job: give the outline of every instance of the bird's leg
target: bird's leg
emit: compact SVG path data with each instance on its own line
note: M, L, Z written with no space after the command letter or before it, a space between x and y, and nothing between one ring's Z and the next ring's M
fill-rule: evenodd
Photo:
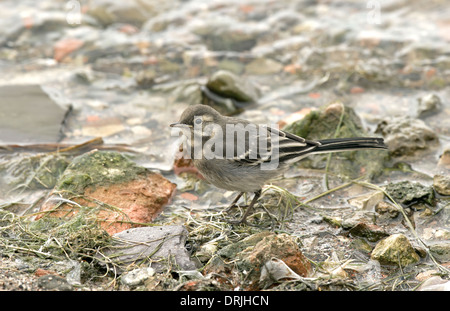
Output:
M241 192L241 194L240 192L228 207L224 209L224 212L227 212L231 210L232 208L237 207L237 204L236 204L240 198L241 198L244 193L245 192Z
M229 221L229 223L236 224L246 223L246 219L250 213L260 196L261 196L262 190L259 190L254 193L254 196L250 204L247 209L244 213L241 219L237 220L233 220Z

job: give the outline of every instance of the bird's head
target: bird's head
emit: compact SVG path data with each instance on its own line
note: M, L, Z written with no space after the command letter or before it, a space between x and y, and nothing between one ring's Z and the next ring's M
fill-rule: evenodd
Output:
M179 121L170 125L170 127L176 127L193 129L196 127L203 128L207 125L220 123L219 122L222 117L217 111L210 107L205 105L195 105L187 108L182 114Z

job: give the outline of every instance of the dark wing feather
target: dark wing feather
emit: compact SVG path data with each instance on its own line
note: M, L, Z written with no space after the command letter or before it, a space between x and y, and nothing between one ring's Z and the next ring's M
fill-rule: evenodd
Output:
M258 131L258 137L252 137L255 141L259 141L259 135L266 135L267 143L267 148L264 146L257 145L257 150L252 154L248 151L250 143L246 142L245 154L236 155L234 161L247 165L258 165L262 163L266 163L276 161L280 163L289 163L294 162L307 155L310 153L320 145L319 142L307 140L299 136L274 128L264 126L259 129L265 129Z

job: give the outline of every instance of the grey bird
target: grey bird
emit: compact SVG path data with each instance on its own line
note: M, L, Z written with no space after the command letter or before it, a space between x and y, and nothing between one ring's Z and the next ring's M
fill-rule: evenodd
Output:
M222 115L211 107L204 105L195 105L187 108L182 114L179 121L169 126L184 129L184 133L188 138L188 151L195 166L208 182L219 188L239 192L237 196L226 210L233 208L244 193L254 193L253 199L241 218L230 223L245 223L248 215L261 195L262 187L269 181L280 176L288 169L289 165L313 154L346 151L358 149L387 149L382 138L370 137L342 138L318 140L308 140L296 135L272 127L255 125L246 120Z

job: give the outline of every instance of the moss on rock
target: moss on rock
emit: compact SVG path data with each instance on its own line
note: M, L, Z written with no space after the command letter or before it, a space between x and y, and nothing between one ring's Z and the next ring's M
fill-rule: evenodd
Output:
M56 190L64 190L76 194L82 194L87 187L105 186L112 184L123 183L134 179L139 175L146 173L146 168L139 166L122 154L110 151L93 151L74 158L60 179L56 186Z

